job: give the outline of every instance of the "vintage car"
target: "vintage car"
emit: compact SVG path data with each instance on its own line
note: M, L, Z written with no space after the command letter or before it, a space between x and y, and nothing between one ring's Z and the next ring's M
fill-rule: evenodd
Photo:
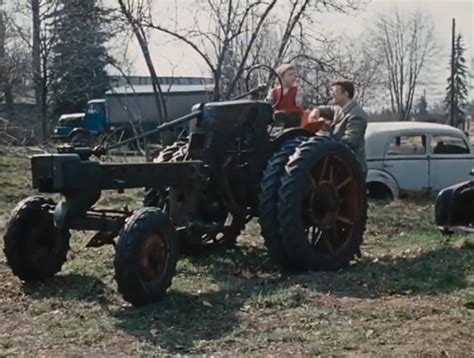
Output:
M435 223L442 233L450 235L456 231L460 231L474 233L474 180L464 181L448 187L440 191L436 199L435 208ZM474 177L474 170L472 170L470 174Z
M474 165L474 157L469 140L461 130L447 125L422 122L372 122L368 124L366 135L366 153L368 168L367 185L370 196L377 199L394 199L409 193L437 192L442 189L470 179L470 172Z

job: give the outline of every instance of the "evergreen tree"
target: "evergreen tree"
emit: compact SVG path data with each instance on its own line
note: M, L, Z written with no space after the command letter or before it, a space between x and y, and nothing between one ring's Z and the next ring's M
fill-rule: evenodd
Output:
M465 117L465 109L467 104L469 91L468 88L468 73L466 63L464 56L465 48L463 42L462 35L460 34L456 37L454 52L454 100L451 104L451 92L453 84L450 76L448 79L447 92L445 102L448 113L451 113L451 106L454 106L454 124L457 128L463 124Z
M89 99L102 97L108 86L108 80L105 68L110 61L105 46L106 42L110 37L105 28L107 14L99 5L97 0L59 0L61 5L58 15L56 42L53 49L54 53L52 72L52 87L53 113L56 115L67 112L82 111Z

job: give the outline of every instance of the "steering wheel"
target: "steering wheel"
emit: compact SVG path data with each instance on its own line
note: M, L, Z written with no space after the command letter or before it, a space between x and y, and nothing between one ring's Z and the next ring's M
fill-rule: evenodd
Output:
M249 68L245 80L245 91L244 93L234 97L230 100L237 100L251 95L253 99L257 99L261 97L265 98L270 88L272 83L273 77L276 77L279 84L280 90L280 95L276 103L273 104L272 107L274 109L279 105L282 99L283 89L283 83L281 77L277 74L275 70L269 66L260 64L259 65L255 65ZM256 83L267 83L263 85L258 85L254 87L250 88L250 75L256 70L262 68L268 70L272 75L261 81L260 75L257 79Z
M273 82L273 78L276 78L280 87L280 95L276 102L272 106L273 110L279 105L282 99L283 91L283 82L281 78L274 69L266 65L260 64L251 67L247 72L247 75L245 80L246 92L244 96L250 94L257 99L259 95L265 98ZM267 83L262 85L257 85L256 87L250 88L250 83L251 75L254 71L259 69L264 69L270 72L270 76L265 79L261 81L261 77L257 75L257 83Z

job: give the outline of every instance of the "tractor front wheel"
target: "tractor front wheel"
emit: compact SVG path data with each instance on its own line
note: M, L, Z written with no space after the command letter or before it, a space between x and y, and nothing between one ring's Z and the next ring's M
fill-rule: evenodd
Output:
M29 282L37 281L51 277L61 270L62 266L66 259L69 248L69 242L70 234L68 230L60 230L54 225L53 216L49 211L55 204L51 199L40 196L32 196L20 202L13 211L12 216L7 225L4 237L4 252L9 266L12 270L14 274L22 280Z
M119 291L125 300L136 306L140 306L161 300L165 295L172 282L173 277L175 273L178 256L178 247L177 234L171 221L159 208L147 207L135 212L127 221L120 234L116 249L116 255L114 260L115 276Z
M359 251L365 229L367 214L367 205L365 177L353 152L340 140L324 137L313 137L299 146L287 165L280 190L278 203L280 231L285 249L296 269L335 270L347 267L349 263Z

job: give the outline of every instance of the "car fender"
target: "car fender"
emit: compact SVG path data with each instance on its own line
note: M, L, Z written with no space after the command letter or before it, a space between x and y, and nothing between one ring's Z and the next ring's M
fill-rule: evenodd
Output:
M84 128L78 127L76 128L74 128L69 134L69 139L72 139L76 134L80 133L88 135L92 135L92 133L88 130Z
M465 207L461 204L466 200L462 200L471 197L474 190L474 181L471 180L458 183L445 188L440 191L439 192L436 198L435 205L435 222L438 227L447 227L455 225L463 225L467 226L471 223L463 223L461 219L465 216L466 212L472 212L472 206ZM471 202L470 198L468 202Z
M367 175L366 183L381 183L387 186L390 190L394 199L399 198L399 188L398 184L396 180L392 175L387 172L383 170L377 169L369 169Z

